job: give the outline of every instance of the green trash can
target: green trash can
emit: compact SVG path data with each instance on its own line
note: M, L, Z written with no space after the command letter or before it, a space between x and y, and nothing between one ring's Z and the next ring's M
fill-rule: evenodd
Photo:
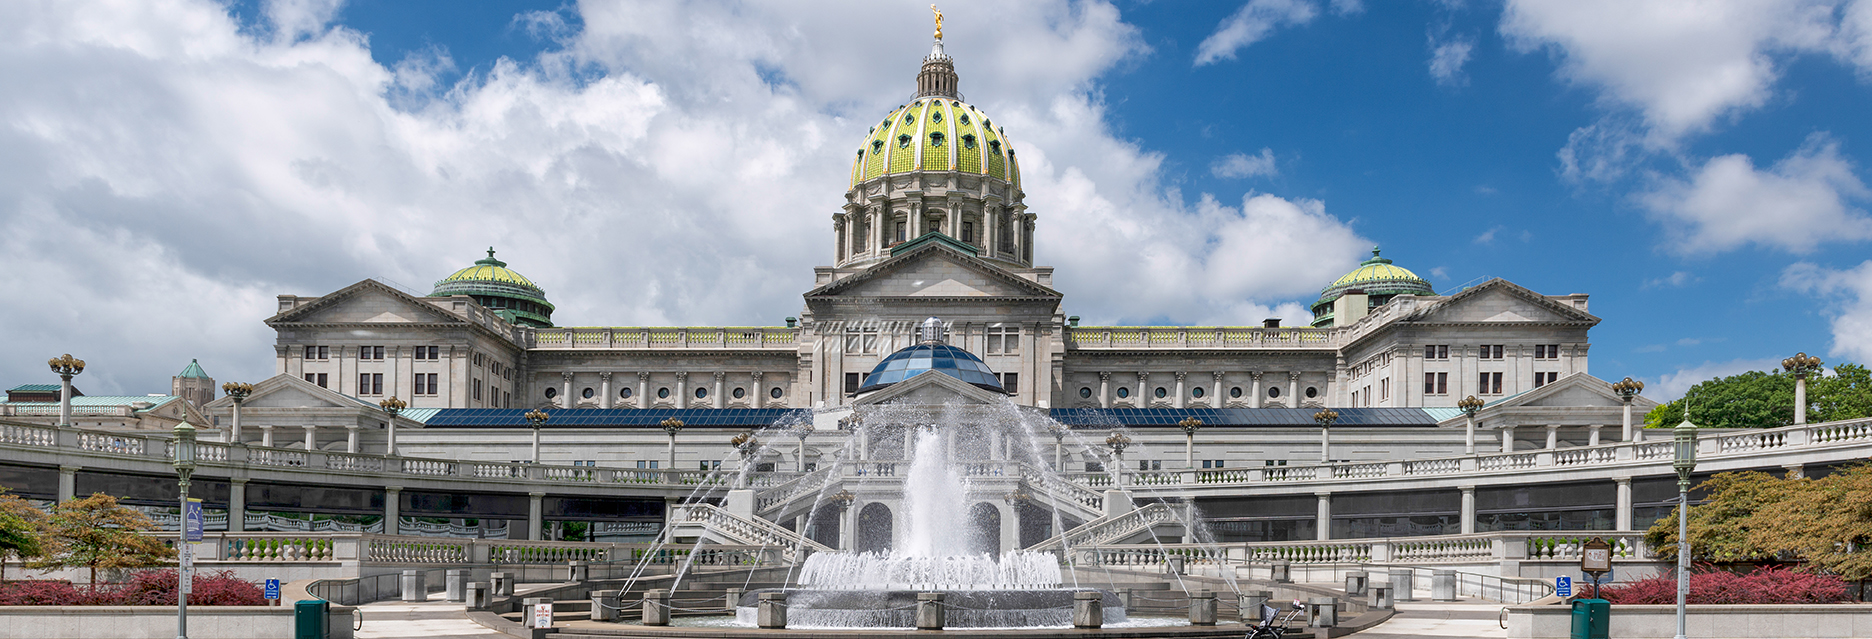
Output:
M1572 602L1571 631L1571 639L1609 639L1609 601L1601 599L1577 599Z
M327 639L328 635L327 619L329 602L323 600L300 600L295 603L294 616L295 639Z

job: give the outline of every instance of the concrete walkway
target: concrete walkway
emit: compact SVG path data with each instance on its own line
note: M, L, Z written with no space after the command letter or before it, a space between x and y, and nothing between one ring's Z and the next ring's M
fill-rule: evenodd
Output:
M1390 620L1364 631L1350 636L1363 639L1387 639L1460 637L1505 638L1507 632L1499 625L1498 616L1504 604L1476 599L1453 602L1403 602L1396 604L1396 613Z
M445 601L443 592L432 593L428 601L420 603L406 603L399 601L390 601L368 604L358 607L363 613L363 625L354 635L355 639L380 639L421 637L473 639L512 638L506 635L486 628L469 619L462 603Z

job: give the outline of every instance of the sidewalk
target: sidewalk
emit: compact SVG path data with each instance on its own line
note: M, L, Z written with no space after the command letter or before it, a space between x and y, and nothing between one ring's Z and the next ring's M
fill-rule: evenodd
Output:
M1499 625L1498 616L1504 604L1477 599L1470 599L1453 602L1401 602L1396 604L1396 614L1390 620L1364 631L1350 635L1362 639L1399 639L1423 637L1471 637L1506 638L1506 630Z
M355 639L379 639L421 637L461 639L512 639L506 635L486 628L468 619L462 603L445 601L443 592L432 593L428 601L420 603L406 603L399 601L387 601L358 606L363 614L363 625L354 635Z

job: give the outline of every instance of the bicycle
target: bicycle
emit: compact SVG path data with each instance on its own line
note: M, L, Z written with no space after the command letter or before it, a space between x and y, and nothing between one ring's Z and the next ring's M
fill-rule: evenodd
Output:
M1305 605L1298 600L1294 600L1284 618L1281 618L1280 611L1273 606L1263 605L1263 613L1261 622L1251 627L1243 639L1280 639L1285 631L1292 621L1305 611Z

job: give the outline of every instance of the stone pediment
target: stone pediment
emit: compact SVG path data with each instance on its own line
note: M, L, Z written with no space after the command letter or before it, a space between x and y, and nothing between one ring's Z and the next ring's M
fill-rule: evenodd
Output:
M806 294L807 298L845 297L974 298L1012 297L1027 298L1060 298L1059 293L980 259L960 252L941 242L929 242L922 246L877 264L862 272L815 289Z
M309 304L283 312L268 320L268 324L281 323L334 324L397 323L462 323L463 319L419 298L372 280L366 280L320 298Z
M294 409L309 408L376 409L372 405L286 374L280 374L255 384L253 393L243 402L243 408L281 408ZM207 404L204 410L231 409L233 400L225 395Z
M1528 392L1504 400L1499 404L1504 407L1609 408L1622 407L1623 401L1611 387L1610 383L1587 374L1576 373ZM1647 412L1657 404L1642 397L1635 397L1633 403L1635 412Z
M959 404L986 405L1002 401L1004 396L978 387L946 374L931 371L910 378L882 389L865 394L853 401L853 405L867 405L884 403L918 405L950 405Z
M1497 279L1459 293L1421 311L1417 321L1436 323L1583 323L1595 324L1599 321L1596 317L1504 280Z

